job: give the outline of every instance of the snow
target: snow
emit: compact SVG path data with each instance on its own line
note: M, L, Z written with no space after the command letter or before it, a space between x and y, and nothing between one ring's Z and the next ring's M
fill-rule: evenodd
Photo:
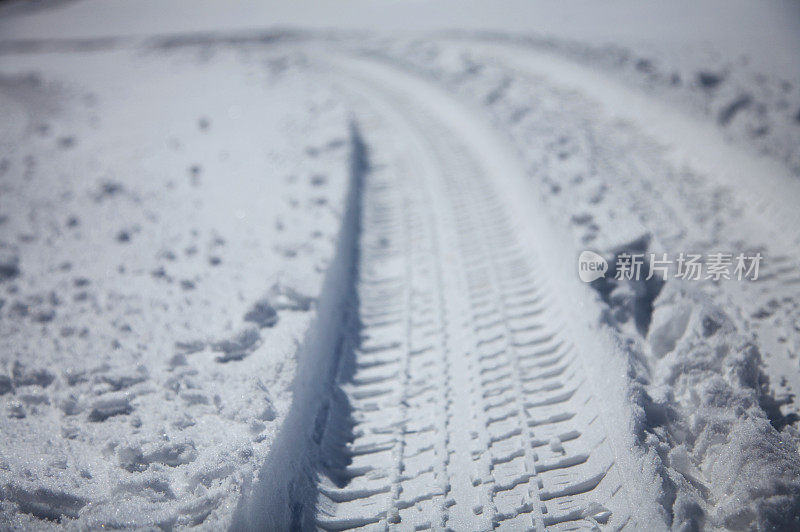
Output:
M796 527L793 496L797 489L796 433L790 428L777 435L786 422L770 392L758 348L739 331L757 329L758 324L728 317L719 306L729 304L728 297L741 297L739 286L730 296L718 286L681 287L689 294L681 298L667 295L679 290L674 282L652 287L644 283L613 283L597 286L603 301L602 317L629 350L634 404L642 410L635 417L644 446L655 451L656 468L662 470L665 506L671 509L672 526L718 526L746 528L757 522L788 528ZM773 233L775 253L796 250L797 238L783 222L791 210L776 197L766 214L756 206L741 231L737 232L750 204L740 198L723 235L701 229L705 223L719 224L725 210L718 210L713 218L691 214L693 209L708 209L705 205L693 206L696 197L666 199L675 192L675 178L658 174L669 168L675 150L688 150L671 131L693 136L693 123L677 115L667 127L653 127L648 106L634 98L625 100L639 112L626 112L627 118L649 134L669 141L672 152L665 152L650 138L648 148L631 150L628 142L615 149L613 138L629 126L612 125L618 131L587 127L587 118L600 124L620 111L622 96L606 83L587 83L599 91L603 114L580 100L571 103L563 85L569 83L573 89L582 76L536 57L520 60L512 53L496 54L482 64L476 55L448 54L447 47L421 53L417 44L410 45L405 56L474 101L490 102L498 128L517 122L505 130L524 158L531 157L530 178L541 182L546 202L557 205L560 223L572 219L576 242L574 256L587 244L605 252L610 264L619 251L674 251L699 247L746 249ZM796 197L790 172L772 172L773 162L751 158L742 167L723 143L715 150L712 136L690 171L716 172L736 184L735 177L781 179L789 185L768 187L766 193L785 193L787 199ZM741 449L756 442L763 447L763 465L787 472L780 482L767 475L755 474L732 481L709 472L722 460L734 470L749 468L755 454L741 454ZM510 78L502 63L534 68L539 77L535 86L504 82ZM625 181L628 164L650 169L651 175L636 175L638 183ZM548 158L531 146L557 146L568 157ZM627 214L614 207L604 213L604 204L636 206ZM726 191L729 206L737 204L735 189ZM796 381L796 369L778 376ZM673 449L687 453L685 461L673 457ZM589 161L575 157L589 147ZM753 184L738 191L752 197ZM625 238L645 228L645 237ZM748 169L763 164L763 173ZM522 107L527 112L521 120L517 118ZM650 184L637 192L642 180ZM698 192L695 178L690 191ZM576 133L588 138L572 140ZM550 103L558 97L558 107Z
M800 180L799 16L793 2L582 2L419 3L348 0L343 6L301 2L270 5L207 2L189 11L182 2L84 1L37 9L15 2L0 10L0 458L0 529L189 528L217 529L477 528L792 529L800 527L800 412L793 396L800 392L800 279L797 275ZM758 281L613 280L617 256L630 253L761 253L765 258ZM605 278L581 283L574 265L583 254L609 262Z
M649 407L665 417L662 421L664 432L656 431L655 435L668 441L653 444L669 449L666 464L681 475L677 478L676 520L680 523L696 522L697 507L709 513L705 519L719 526L735 529L747 528L754 523L770 523L779 528L795 527L797 517L795 497L800 487L797 476L800 469L796 445L776 433L768 418L775 415L776 406L768 391L768 379L761 369L761 354L749 339L738 334L730 319L723 310L670 286L658 296L653 325L647 340L655 355L661 358L653 370L654 404ZM705 507L708 499L716 502L711 508ZM701 493L707 488L711 494Z
M1 27L5 39L91 38L192 32L245 30L270 26L324 29L376 30L384 32L431 31L458 29L535 33L562 39L575 39L594 45L651 46L668 53L685 48L706 48L736 56L747 54L767 75L785 72L791 77L799 73L795 51L800 41L798 34L798 6L791 0L771 0L766 8L744 0L708 0L701 2L682 0L666 3L655 0L613 0L599 4L590 0L579 0L566 3L555 0L501 0L488 4L475 0L446 0L433 4L416 0L383 2L367 0L345 0L334 5L313 0L254 4L241 0L225 2L210 0L192 3L194 9L187 10L182 0L147 0L133 4L124 0L90 0L62 5L9 20Z
M3 87L11 85L15 105L29 121L4 149L2 248L7 258L2 327L3 421L3 526L43 526L38 519L77 520L80 526L161 526L227 523L241 486L266 453L289 408L286 389L295 371L294 348L306 332L327 262L331 259L347 186L349 139L347 117L325 91L308 90L301 79L247 66L249 61L291 62L285 54L222 50L208 58L178 51L145 58L125 51L73 58L43 55L17 63L6 58ZM57 85L17 73L42 68ZM304 138L302 146L286 140Z

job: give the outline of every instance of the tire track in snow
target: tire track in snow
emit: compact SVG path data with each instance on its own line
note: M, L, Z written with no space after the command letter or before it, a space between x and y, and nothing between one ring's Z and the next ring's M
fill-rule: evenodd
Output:
M365 106L384 107L376 116L361 120L368 137L392 142L370 143L371 170L365 178L361 249L356 286L359 305L357 320L348 330L336 398L328 413L322 436L316 526L329 530L394 527L472 529L595 526L608 522L617 528L628 525L632 510L615 455L581 361L582 353L558 324L557 300L552 297L523 242L531 229L495 191L487 171L493 161L479 160L449 123L388 87L382 82L361 82L358 91L372 94ZM371 77L371 67L352 77Z
M796 505L796 448L792 428L780 431L795 415L782 416L760 369L759 350L767 356L767 366L774 375L789 377L797 371L774 371L783 365L788 370L792 360L793 312L791 257L780 254L797 250L791 245L793 225L782 226L779 220L787 221L785 208L797 186L770 189L770 186L755 187L756 204L776 207L764 213L740 207L748 204L735 198L741 191L719 194L714 190L713 199L738 204L733 210L713 208L712 225L676 229L662 223L672 218L649 215L641 220L653 235L664 237L677 249L691 239L686 238L687 231L702 243L702 235L710 235L719 250L744 248L765 250L769 261L757 283L716 287L719 292L712 299L668 283L656 307L654 334L643 338L656 354L649 358L630 352L635 382L646 383L640 394L633 394L634 404L642 405L642 423L636 427L648 436L637 443L646 448L658 443L665 454L656 468L663 476L663 506L670 510L673 526L701 526L704 521L728 526L791 526ZM515 80L513 89L493 102L489 111L499 129L508 126L512 130L507 139L534 160L542 144L534 133L554 133L547 130L549 120L560 125L554 127L556 134L579 135L581 117L592 117L594 110L587 105L571 106L569 95L555 81L578 85L577 98L592 100L592 77L582 77L568 68L564 79L559 60L510 61L516 55L502 47L487 60L473 55L464 43L449 51L464 54L466 65L460 68L479 73L470 81L457 78L461 71L457 61L452 66L447 63L454 56L445 54L441 62L413 61L409 68L429 73L469 101L486 101L508 78ZM673 153L640 167L638 158L647 161L643 148L648 144L631 143L632 153L620 152L620 159L608 167L611 177L628 174L624 165L634 163L632 193L607 205L644 205L669 212L669 204L691 214L693 208L704 207L702 201L693 205L694 191L700 198L712 198L702 188L688 188L689 197L658 185L636 191L637 172L642 172L640 186L672 174ZM690 165L687 173L697 185L723 181L722 176L744 183L762 174L752 169L761 168L766 174L771 162L754 159L736 168L732 175L714 174L714 160L721 170L743 156L726 158L734 149L711 139L712 149L702 155L700 167L707 166L695 176ZM704 447L703 443L740 400L756 406L725 429L726 436L715 435L724 444ZM575 190L565 179L559 180L559 166L545 165L530 170L537 178L548 184L549 171L555 173L554 181L565 185L569 200L560 203L559 212L581 213L570 205ZM660 360L665 323L685 323L674 333L679 344L673 356ZM679 143L679 151L691 152L684 139L669 138L670 128L680 124L695 139L698 133L691 121L675 119L659 139ZM556 71L554 84L559 113L535 109L541 94L552 95L548 79ZM620 95L613 86L603 87L601 102L613 108ZM525 122L515 129L510 124L518 109L533 108ZM621 147L612 129L607 145L602 147L606 155ZM725 356L718 365L708 360L706 346ZM753 340L732 333L755 326ZM647 362L647 368L636 368L636 359ZM715 403L714 394L730 397ZM675 407L676 417L662 415ZM771 505L788 509L771 513ZM775 191L785 192L784 198L774 198ZM736 474L735 471L752 470L754 474ZM764 323L755 325L748 315ZM780 357L781 350L788 351L788 357Z

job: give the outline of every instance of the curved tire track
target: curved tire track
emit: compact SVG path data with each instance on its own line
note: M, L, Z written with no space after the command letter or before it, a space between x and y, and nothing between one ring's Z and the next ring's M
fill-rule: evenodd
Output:
M630 523L631 503L581 357L586 355L572 342L559 317L561 301L554 299L524 241L531 228L518 218L494 188L488 160L481 160L453 126L371 74L362 64L345 82L360 94L356 107L372 112L359 117L370 152L370 168L364 180L362 227L356 289L359 309L347 335L337 387L320 435L321 455L314 522L320 529L490 529L595 528L605 523L616 529ZM384 142L368 142L372 136Z

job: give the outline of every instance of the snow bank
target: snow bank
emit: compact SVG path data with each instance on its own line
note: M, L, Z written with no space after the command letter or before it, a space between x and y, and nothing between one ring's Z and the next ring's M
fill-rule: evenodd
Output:
M781 431L784 421L769 388L769 380L762 370L761 356L752 339L740 333L729 316L702 296L675 283L668 283L654 304L653 325L642 348L649 363L649 381L645 385L642 434L645 446L652 446L664 460L674 492L673 519L676 527L706 524L740 530L761 527L789 530L800 526L800 461L797 432L791 428Z

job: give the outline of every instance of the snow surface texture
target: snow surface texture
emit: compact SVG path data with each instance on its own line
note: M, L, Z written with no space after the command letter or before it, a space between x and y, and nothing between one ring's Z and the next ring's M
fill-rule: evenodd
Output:
M0 291L0 526L4 528L188 527L248 529L322 528L591 529L794 529L800 526L800 442L791 395L800 391L797 199L799 79L784 80L714 50L605 47L549 38L462 32L410 38L300 32L250 32L89 41L5 43L1 63ZM767 257L758 283L577 281L574 258L586 247L613 259L619 252L760 251ZM706 116L670 121L666 113Z
M347 186L349 142L346 114L325 90L317 91L285 71L293 57L225 50L202 53L191 51L25 57L18 63L5 57L1 92L15 114L4 143L1 209L3 267L0 380L3 416L0 462L3 528L14 525L37 527L76 519L82 527L225 525L242 487L263 459L287 413L297 345L306 331L327 265L332 256ZM23 73L33 68L49 73L47 79Z
M653 47L634 50L621 46L592 46L581 43L540 37L514 38L498 35L499 39L548 50L586 65L602 68L651 93L656 97L687 106L693 112L705 114L719 125L728 136L754 146L766 153L784 161L795 174L800 174L800 154L796 148L800 141L800 99L797 89L800 80L785 72L775 75L765 74L746 54L736 57L730 57L710 47L686 47L682 49L665 51Z

